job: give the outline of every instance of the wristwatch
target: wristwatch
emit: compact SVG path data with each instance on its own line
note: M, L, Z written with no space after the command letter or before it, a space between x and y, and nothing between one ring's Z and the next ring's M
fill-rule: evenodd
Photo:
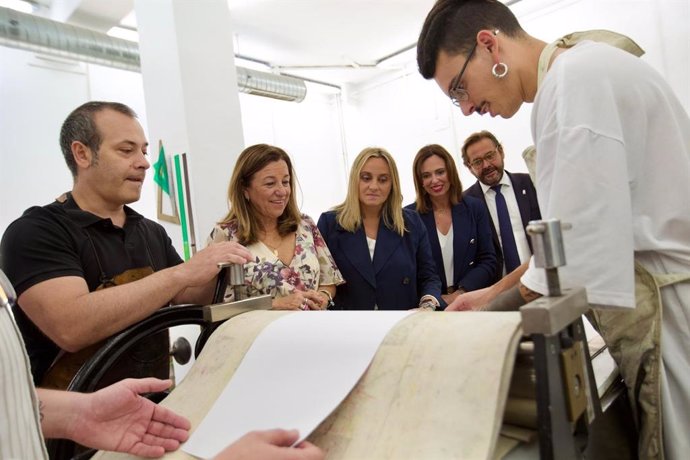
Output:
M424 296L420 302L419 304L419 308L422 309L429 309L433 311L437 309L438 305L436 299L430 296Z

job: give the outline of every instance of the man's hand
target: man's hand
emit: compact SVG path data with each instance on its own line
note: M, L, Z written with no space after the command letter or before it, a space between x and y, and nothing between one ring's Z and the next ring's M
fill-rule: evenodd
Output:
M487 309L493 309L488 305L492 302L502 293L520 284L520 279L529 267L529 260L528 260L494 284L488 287L465 293L459 296L447 307L445 311L483 311Z
M490 286L486 288L480 289L474 291L466 292L457 296L447 307L444 311L475 311L480 310L492 300L495 296Z
M320 460L324 458L324 453L319 448L308 442L303 442L294 447L290 447L300 438L296 430L286 430L277 429L265 431L256 431L248 433L222 451L214 460Z
M81 444L99 449L130 453L137 456L153 458L160 457L166 452L178 449L180 443L187 440L191 424L187 419L141 396L142 393L159 392L170 387L171 381L152 378L144 379L127 379L90 394L55 392L53 394L77 397L70 405L75 410L69 410L65 422L67 437ZM50 409L50 403L46 402L46 412Z
M458 290L457 290L450 294L442 294L442 298L447 305L449 305L459 296L464 293L464 291Z
M227 263L244 264L253 258L252 253L239 243L224 241L226 242L213 243L197 253L188 261L173 268L177 282L182 286L188 286L173 298L173 303L189 303L206 304L212 301L213 288L220 269L218 263Z
M176 267L177 271L176 275L183 285L188 286L202 286L206 284L219 273L218 263L228 263L243 264L254 258L251 252L237 242L225 242L212 244L197 253L190 259L186 262Z

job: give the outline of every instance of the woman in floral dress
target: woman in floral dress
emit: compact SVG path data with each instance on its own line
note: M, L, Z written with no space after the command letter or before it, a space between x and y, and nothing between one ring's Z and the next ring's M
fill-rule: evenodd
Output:
M336 286L344 281L314 221L308 216L300 213L293 193L295 178L290 158L283 149L265 144L258 144L245 149L238 158L228 189L229 212L213 229L207 242L237 241L251 251L255 258L244 266L246 284L249 296L269 294L273 296L273 309L322 310L328 308L335 293ZM229 287L226 291L226 300L232 299L232 291Z

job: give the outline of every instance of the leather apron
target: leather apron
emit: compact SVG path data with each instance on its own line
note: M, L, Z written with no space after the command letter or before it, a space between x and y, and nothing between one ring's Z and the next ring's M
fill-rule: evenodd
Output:
M663 313L663 304L660 291L663 287L682 282L690 281L690 274L686 273L652 274L636 261L635 266L635 296L636 304L635 309L593 308L590 317L604 339L612 356L618 365L622 377L625 382L639 434L638 449L639 458L652 459L664 459L662 428L661 375L663 368L661 353L661 337Z
M172 368L169 356L169 330L163 330L140 340L127 351L113 364L96 385L96 390L127 378L133 378L156 377L162 379L167 379L171 377ZM68 389L72 380L82 366L104 346L108 339L104 339L77 352L71 353L61 350L40 382L40 386L44 388L63 390ZM101 272L101 284L97 287L96 291L137 281L153 273L153 260L149 260L151 266L126 270L122 273L111 278L105 276L97 251L91 242L94 253Z

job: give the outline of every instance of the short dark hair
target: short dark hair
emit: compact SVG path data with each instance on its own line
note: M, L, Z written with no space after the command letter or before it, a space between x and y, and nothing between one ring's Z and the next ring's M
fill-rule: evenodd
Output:
M436 74L436 63L439 54L442 50L452 55L462 54L466 55L476 42L478 32L485 29L498 30L503 34L512 37L521 36L525 34L515 16L507 6L496 0L438 0L426 18L417 43L417 61L420 73L426 79L430 79Z
M462 153L463 162L465 166L469 166L469 160L467 152L468 148L472 145L484 139L488 139L492 141L498 151L501 153L503 152L503 148L501 144L495 136L490 132L486 130L481 130L483 131L476 132L467 137L463 144L461 151Z
M80 142L92 150L95 162L98 157L98 153L102 140L100 132L98 130L94 121L94 115L99 112L108 109L118 112L133 118L137 118L137 114L129 107L123 104L115 102L91 101L80 106L71 112L65 120L62 125L60 133L60 144L63 155L73 177L76 178L77 174L77 166L71 151L71 146L72 142L76 141Z

